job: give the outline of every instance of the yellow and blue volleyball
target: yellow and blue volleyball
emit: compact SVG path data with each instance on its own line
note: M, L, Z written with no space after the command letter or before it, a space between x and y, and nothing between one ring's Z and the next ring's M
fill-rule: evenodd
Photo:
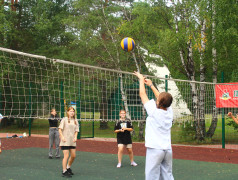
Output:
M125 37L127 38L122 39L121 43L121 47L124 51L128 52L134 49L135 45L135 41L131 38L129 37Z

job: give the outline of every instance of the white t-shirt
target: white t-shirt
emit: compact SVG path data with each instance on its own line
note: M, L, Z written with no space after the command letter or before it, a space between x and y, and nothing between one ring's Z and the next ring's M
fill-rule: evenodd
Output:
M79 125L77 120L73 119L68 120L68 117L64 117L61 121L59 126L58 128L62 130L62 133L66 141L67 142L60 141L60 146L75 146L76 148L76 142L73 142L75 136L75 132L79 132Z
M167 150L167 149L171 149L171 130L173 118L173 111L171 106L167 108L167 111L162 109L158 109L154 100L155 99L152 99L144 104L144 106L147 112L148 116L146 120L145 139L145 146L151 148Z

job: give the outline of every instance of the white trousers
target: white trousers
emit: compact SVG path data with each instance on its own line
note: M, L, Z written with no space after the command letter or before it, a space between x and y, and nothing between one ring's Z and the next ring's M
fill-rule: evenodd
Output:
M162 150L151 148L147 148L146 153L146 158L145 175L145 179L148 180L174 180L174 178L172 174L172 150Z

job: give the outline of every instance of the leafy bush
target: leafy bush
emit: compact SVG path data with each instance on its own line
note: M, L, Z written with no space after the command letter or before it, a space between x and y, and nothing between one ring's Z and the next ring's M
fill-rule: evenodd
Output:
M189 121L185 121L187 122L184 122L183 126L182 124L181 127L180 138L184 140L189 141L189 140L191 141L195 139L196 131L196 127L195 127L193 122Z
M238 131L238 124L237 124L232 120L228 122L227 125L233 127L235 131Z

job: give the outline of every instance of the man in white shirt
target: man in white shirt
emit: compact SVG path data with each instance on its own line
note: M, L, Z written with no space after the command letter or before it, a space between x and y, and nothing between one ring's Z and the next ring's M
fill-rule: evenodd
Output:
M140 88L139 93L143 104L147 112L148 116L146 120L145 139L145 145L147 149L146 152L146 165L145 170L146 180L174 180L172 173L172 159L171 136L171 130L173 118L173 112L171 106L173 99L170 93L164 92L160 93L153 85L152 81L143 77L143 75L137 72L133 73L139 78ZM146 92L144 83L145 84L150 87L155 95L156 99L156 103L153 99L149 100Z

